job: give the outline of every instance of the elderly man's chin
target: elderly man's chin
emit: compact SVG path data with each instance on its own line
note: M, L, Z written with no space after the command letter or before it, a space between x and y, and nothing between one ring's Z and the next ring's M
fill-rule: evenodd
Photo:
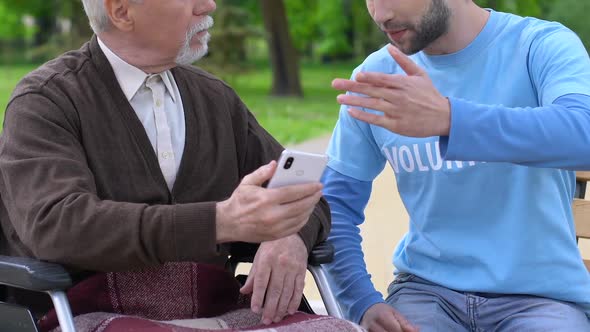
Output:
M179 65L189 65L199 60L203 57L208 53L208 42L210 38L208 32L205 36L201 37L196 45L192 46L189 44L185 44L180 51L175 61Z

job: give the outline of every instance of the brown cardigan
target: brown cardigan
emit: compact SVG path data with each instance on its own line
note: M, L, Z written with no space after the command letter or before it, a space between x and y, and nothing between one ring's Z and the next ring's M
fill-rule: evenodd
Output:
M67 53L37 69L20 82L9 101L0 143L0 217L4 238L0 238L0 250L3 254L34 257L63 264L78 271L119 271L145 267L171 261L190 261L223 264L227 258L230 247L216 245L215 203L229 197L243 176L278 156L282 148L257 122L233 90L220 80L201 70L191 66L175 67L172 71L179 88L185 110L186 130L186 144L178 175L172 193L168 190L154 151L141 123L119 87L113 71L94 38L79 50ZM327 236L330 224L327 204L323 199L317 206L310 221L300 232L308 249Z

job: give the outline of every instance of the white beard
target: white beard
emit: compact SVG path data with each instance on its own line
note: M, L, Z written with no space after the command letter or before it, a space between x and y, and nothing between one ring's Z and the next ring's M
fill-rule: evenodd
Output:
M203 21L195 25L187 32L186 36L185 41L178 54L175 60L176 63L180 65L188 65L193 63L197 61L207 54L208 50L208 43L211 37L209 32L198 38L199 47L195 49L191 49L191 42L196 34L213 26L213 19L211 16L207 16Z

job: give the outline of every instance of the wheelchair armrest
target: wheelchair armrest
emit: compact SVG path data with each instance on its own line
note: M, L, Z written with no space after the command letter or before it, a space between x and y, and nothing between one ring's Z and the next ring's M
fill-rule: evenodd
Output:
M72 281L67 271L59 264L44 262L30 258L3 256L0 255L0 285L5 285L29 290L42 292L62 290L68 288L72 285Z
M311 252L308 258L308 264L312 266L318 266L318 265L332 262L334 257L334 247L329 241L325 241L320 243L313 247ZM237 250L232 250L232 254L231 261L239 263L252 263L256 252L257 246L250 245L242 243L238 243L239 246L235 248Z
M334 258L334 247L332 243L327 241L323 241L312 248L312 252L310 254L308 258L308 264L313 266L317 266L321 264L324 264L332 262Z

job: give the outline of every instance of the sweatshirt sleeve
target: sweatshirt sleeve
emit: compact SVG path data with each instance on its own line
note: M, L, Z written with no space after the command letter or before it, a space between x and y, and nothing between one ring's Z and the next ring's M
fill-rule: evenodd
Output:
M20 239L31 256L80 269L99 271L120 271L160 264L169 261L204 261L217 260L220 254L216 245L215 202L206 202L171 205L152 205L100 199L91 168L88 164L75 117L67 114L48 98L39 93L28 93L12 100L6 111L0 149L0 189L3 205L2 215L8 215L15 233L10 235Z
M560 168L572 170L590 170L590 99L590 59L584 46L576 34L569 29L561 28L548 33L533 34L527 61L527 67L531 81L537 96L537 104L530 107L507 107L500 105L484 105L451 97L451 129L449 137L441 137L441 155L448 160L465 160L492 162L507 162L536 167Z
M483 105L455 98L450 98L452 111L450 136L442 137L440 141L441 155L448 160L496 162L507 162L529 166L575 170L590 170L590 95L572 94L560 97L551 105L533 108L512 108L501 106Z
M346 318L359 323L367 309L375 304L384 302L383 297L375 288L367 271L361 246L362 239L359 226L364 220L364 209L370 197L372 182L357 180L342 174L329 167L324 174L322 181L324 185L324 194L330 206L332 214L332 230L328 239L335 246L335 254L334 261L326 266L329 274L330 284L344 312Z

